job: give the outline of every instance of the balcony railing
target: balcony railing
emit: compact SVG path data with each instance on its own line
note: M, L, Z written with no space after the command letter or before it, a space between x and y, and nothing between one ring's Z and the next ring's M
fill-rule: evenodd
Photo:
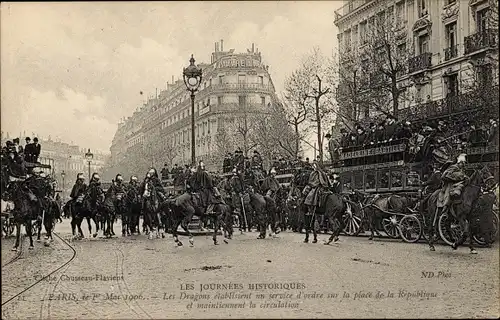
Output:
M225 90L271 90L273 89L271 85L270 84L252 83L227 83L225 84L213 84L212 86L214 90L220 89Z
M335 21L349 14L365 4L373 0L351 0L338 10L335 11Z
M456 58L458 55L458 45L455 45L448 48L444 49L445 61L447 61L451 59Z
M427 52L422 54L421 54L408 60L408 69L409 73L413 73L419 71L425 70L431 66L432 54L433 53Z
M487 29L486 30L478 32L464 38L465 54L473 53L483 49L491 48L496 46L496 35L493 29Z
M487 108L492 114L498 114L498 101L499 99L498 86L494 87L491 87L486 90L480 90L468 92L446 97L446 98L417 105L407 108L399 110L398 118L403 119L407 119L411 121L416 121L424 119L438 118L440 117Z

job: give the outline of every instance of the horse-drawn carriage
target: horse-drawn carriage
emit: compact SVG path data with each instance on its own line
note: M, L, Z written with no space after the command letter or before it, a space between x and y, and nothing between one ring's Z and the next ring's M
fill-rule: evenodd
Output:
M412 162L412 158L405 143L401 143L385 147L378 147L347 152L341 154L340 159L345 162L343 166L329 169L339 174L343 192L348 197L355 190L365 195L363 203L358 203L362 209L357 214L353 211L345 216L346 227L345 232L351 235L357 235L361 230L369 228L367 210L375 209L381 218L376 227L377 231L384 231L390 238L401 238L407 242L416 242L423 237L427 239L427 231L430 218L421 213L416 205L422 199L421 184L427 177L428 169L423 162ZM467 154L468 162L466 172L469 176L484 166L488 166L498 183L498 146L468 148L459 152ZM437 217L439 236L445 243L450 244L463 234L458 222L445 213ZM395 196L413 199L411 208L392 208L388 206L374 204L377 197L380 203ZM490 239L495 239L498 234L498 212L494 212L493 217L493 228ZM458 154L459 150L451 150L449 157L454 159ZM479 219L474 219L471 223L474 229L479 227ZM485 240L475 235L474 240L480 244L484 244Z

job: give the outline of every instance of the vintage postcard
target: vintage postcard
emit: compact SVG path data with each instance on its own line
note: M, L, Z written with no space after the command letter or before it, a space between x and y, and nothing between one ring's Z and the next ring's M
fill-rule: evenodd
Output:
M342 0L334 1L6 2L0 4L1 106L1 319L220 319L269 318L282 319L343 318L499 318L499 121L498 0Z

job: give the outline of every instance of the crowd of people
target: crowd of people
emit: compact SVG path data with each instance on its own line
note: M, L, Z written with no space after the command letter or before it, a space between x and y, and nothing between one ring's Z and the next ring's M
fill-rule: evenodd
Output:
M20 144L20 139L16 138L5 142L5 146L2 147L1 158L2 156L2 165L6 165L10 171L10 175L17 177L22 176L26 176L26 174L31 172L32 167L27 167L25 163L39 163L38 160L41 151L41 147L36 136L31 143L31 137L26 137L24 146Z
M332 138L330 134L325 135L329 141L329 152L334 165L341 165L348 166L390 161L397 161L403 159L386 156L375 156L358 159L352 159L341 162L340 155L347 152L364 150L384 146L389 146L403 143L408 146L407 153L414 156L414 161L421 161L432 146L438 148L446 146L459 150L463 150L467 148L499 144L499 138L498 119L491 118L487 121L468 116L449 122L444 120L413 123L406 121L398 121L392 116L388 116L385 120L377 124L373 122L366 128L359 123L351 133L346 128L341 129L341 135L339 139Z

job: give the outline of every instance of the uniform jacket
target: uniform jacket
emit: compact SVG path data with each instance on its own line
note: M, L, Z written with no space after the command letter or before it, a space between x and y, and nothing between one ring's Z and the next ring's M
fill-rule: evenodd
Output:
M427 193L431 193L440 188L441 184L441 180L442 176L441 171L437 170L439 171L434 171L430 176L427 181L422 184L424 185L422 186L427 187Z
M79 181L75 183L70 194L71 199L75 199L84 194L87 190L87 185L84 183Z
M385 131L384 140L394 139L395 135L397 128L397 123L395 122L391 124L389 124L385 127Z
M230 185L233 192L238 193L242 193L244 190L244 183L242 177L241 177L238 175L233 175L230 180Z
M275 195L281 187L281 186L277 180L274 176L267 176L262 183L261 188L262 192L266 194L267 193L270 191L270 194L267 195Z
M442 175L443 187L439 195L438 200L438 207L443 207L449 205L452 197L457 198L461 195L461 192L468 178L464 171L460 168L458 164L453 164L444 171Z
M311 173L309 177L308 184L304 189L303 193L308 193L303 203L310 206L319 206L319 200L320 194L324 189L329 187L329 181L327 175L323 172L319 170L316 170Z

